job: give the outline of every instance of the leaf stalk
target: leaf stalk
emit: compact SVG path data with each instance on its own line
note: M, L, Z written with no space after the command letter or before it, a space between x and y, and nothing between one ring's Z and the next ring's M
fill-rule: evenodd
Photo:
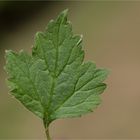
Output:
M46 134L47 140L51 140L51 138L49 132L49 128L45 128L45 132Z
M46 119L43 119L44 129L45 127L45 132L47 140L51 140L50 134L49 131L49 125L47 125Z

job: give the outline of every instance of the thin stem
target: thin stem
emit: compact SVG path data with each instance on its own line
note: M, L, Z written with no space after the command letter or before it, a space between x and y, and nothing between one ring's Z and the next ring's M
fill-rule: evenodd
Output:
M45 132L46 134L47 140L51 140L51 138L49 132L49 128L45 128Z
M51 140L51 138L49 132L49 127L46 122L46 119L43 119L44 129L45 127L45 132L47 139L47 140Z

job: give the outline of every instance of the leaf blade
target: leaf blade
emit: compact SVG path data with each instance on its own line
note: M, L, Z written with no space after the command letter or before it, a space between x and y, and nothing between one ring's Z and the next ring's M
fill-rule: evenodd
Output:
M82 37L78 35L73 35L71 23L67 19L67 10L64 11L56 18L58 19L50 21L45 32L37 32L35 40L35 44L32 50L32 55L30 56L23 52L16 53L9 51L6 54L6 61L7 59L6 69L9 75L9 81L11 89L12 94L28 109L35 114L43 119L48 125L54 120L62 118L73 117L77 117L93 111L101 102L100 98L100 94L105 90L106 86L103 82L106 78L108 74L108 71L104 69L97 69L95 63L89 62L83 62L84 58L84 54L82 41Z

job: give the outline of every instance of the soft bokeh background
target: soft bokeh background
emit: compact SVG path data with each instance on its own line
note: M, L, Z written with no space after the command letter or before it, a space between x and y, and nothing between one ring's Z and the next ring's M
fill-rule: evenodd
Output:
M140 2L95 2L89 1L91 2L0 2L0 138L3 139L9 138L10 139L44 139L44 129L41 120L39 119L25 108L8 94L8 89L5 83L6 75L3 69L5 63L4 54L6 49L11 49L17 51L21 49L31 52L31 47L34 42L34 36L37 31L43 31L49 20L56 17L59 12L67 8L69 9L69 18L73 25L73 31L78 34L83 34L86 56L85 60L91 60L96 62L98 67L105 67L110 69L111 71L107 81L108 87L102 96L103 101L99 108L93 113L87 115L80 118L59 120L55 121L51 126L51 133L55 139L59 138L82 139L94 139L98 138L109 139L132 139L136 138L140 139Z

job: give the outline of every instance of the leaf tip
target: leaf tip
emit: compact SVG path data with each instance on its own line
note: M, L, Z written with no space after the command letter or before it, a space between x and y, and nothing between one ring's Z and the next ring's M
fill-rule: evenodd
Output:
M5 50L5 57L6 59L13 54L15 53L11 50Z
M5 53L8 54L12 52L12 50L5 50Z
M112 71L108 69L104 69L106 74L107 77L111 72Z
M58 23L60 23L65 24L67 21L68 9L66 9L62 11L59 15L56 21Z
M63 9L62 14L65 16L67 16L69 10L68 9L68 8L64 10Z

